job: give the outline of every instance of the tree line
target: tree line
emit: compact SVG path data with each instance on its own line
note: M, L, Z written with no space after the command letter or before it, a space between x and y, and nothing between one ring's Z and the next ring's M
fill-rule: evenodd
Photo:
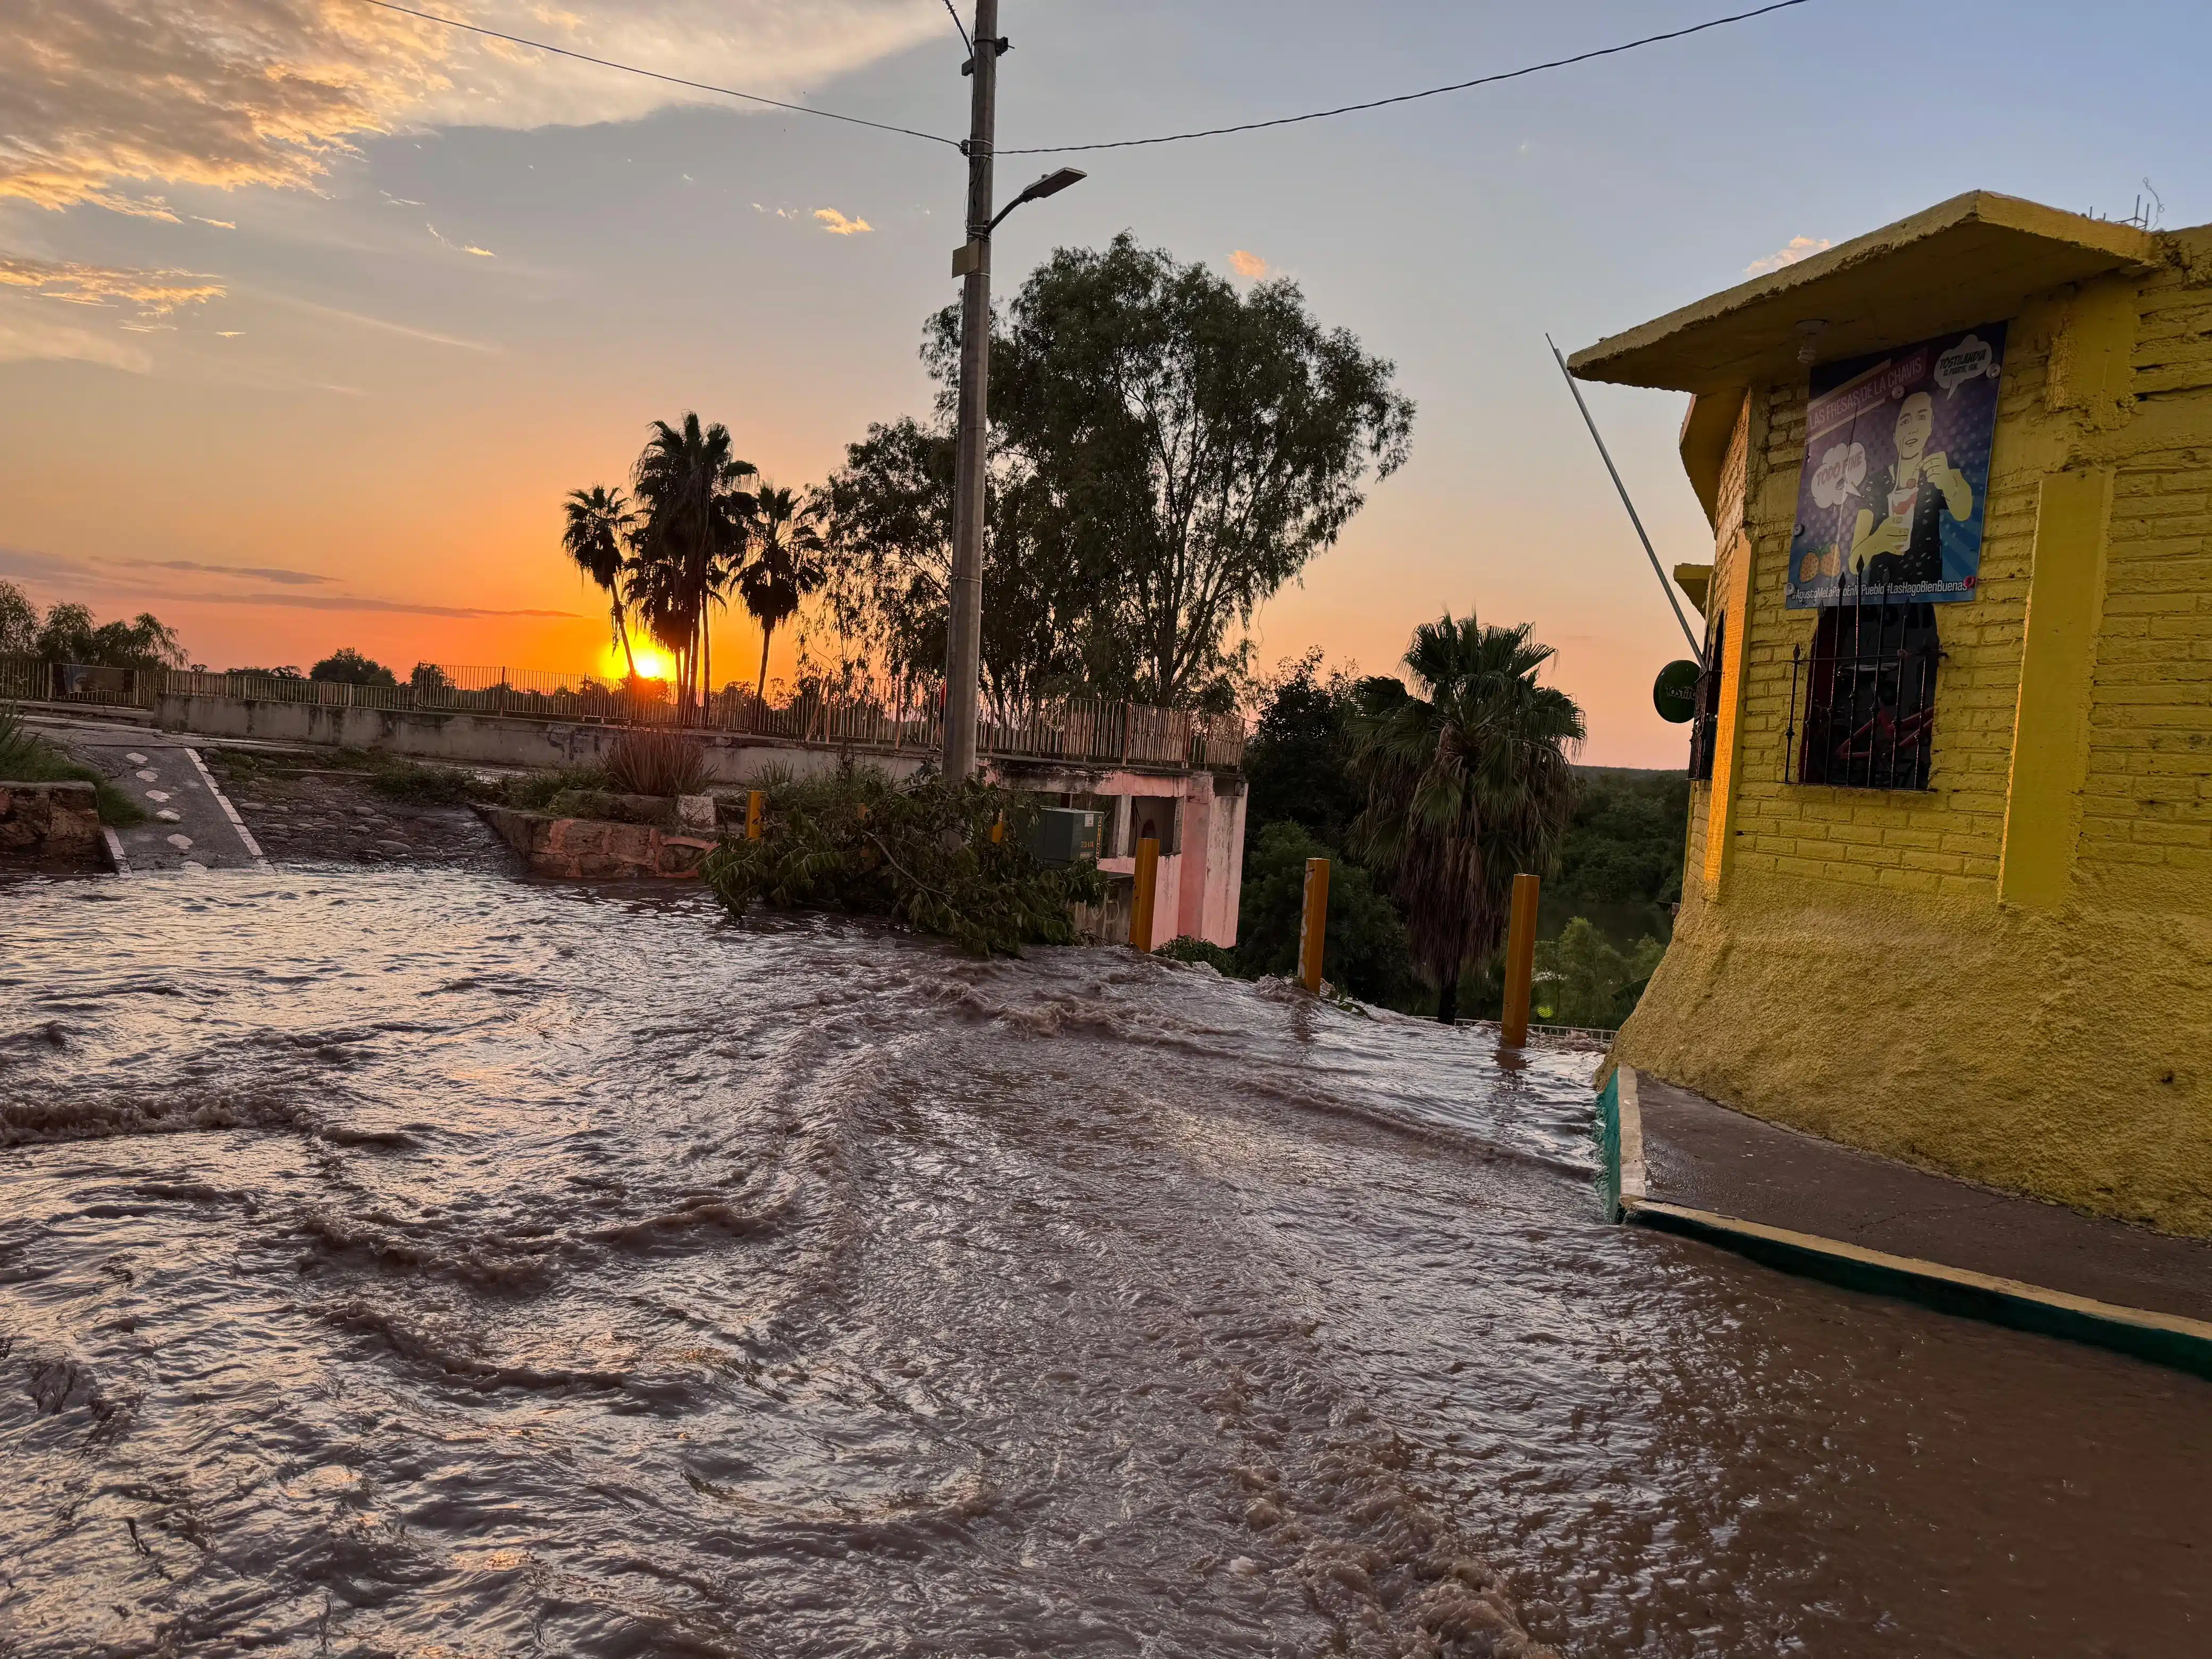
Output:
M1364 501L1364 488L1405 463L1414 407L1394 386L1395 367L1314 318L1295 283L1277 279L1247 290L1123 234L1103 250L1060 249L1030 275L995 325L985 523L982 692L1001 709L1042 696L1085 694L1220 712L1235 705L1249 660L1231 632L1336 539ZM943 673L951 550L959 317L952 306L926 322L921 356L937 388L931 413L873 424L823 484L800 493L764 489L720 424L656 422L624 491L599 485L568 495L563 551L606 596L613 637L625 648L638 625L677 659L684 696L708 684L707 617L734 596L763 627L762 695L769 639L817 592L837 653L826 677L928 683Z
M1537 873L1565 908L1644 916L1679 899L1688 800L1684 775L1616 773L1570 763L1583 724L1572 699L1537 682L1550 652L1523 627L1483 626L1473 616L1423 625L1403 661L1410 681L1323 670L1320 649L1284 664L1259 684L1258 715L1244 763L1249 789L1238 947L1229 952L1179 941L1177 951L1247 976L1295 971L1306 860L1332 860L1324 974L1363 1001L1411 1011L1494 1018L1502 1003L1502 952L1515 872ZM1561 1024L1618 1026L1636 1001L1663 947L1651 936L1615 939L1577 913L1539 945L1540 1006Z

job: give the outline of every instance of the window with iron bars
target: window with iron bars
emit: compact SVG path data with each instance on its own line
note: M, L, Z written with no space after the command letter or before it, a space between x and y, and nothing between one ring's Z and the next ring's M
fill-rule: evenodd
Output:
M1692 722L1688 776L1692 781L1711 781L1720 706L1721 663L1724 647L1727 619L1724 613L1709 629L1702 667L1694 689L1695 710Z
M1937 664L1942 657L1934 605L1890 599L1887 587L1868 589L1862 581L1846 602L1820 609L1811 647L1793 647L1790 717L1785 749L1785 781L1803 784L1884 790L1926 790L1930 783Z

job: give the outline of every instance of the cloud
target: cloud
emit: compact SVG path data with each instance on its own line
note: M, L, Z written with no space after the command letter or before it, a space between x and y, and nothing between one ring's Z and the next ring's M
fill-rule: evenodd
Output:
M1261 256L1240 248L1232 252L1230 257L1231 266L1238 276L1255 280L1262 279L1269 274L1271 268L1268 261Z
M1745 268L1747 276L1760 276L1781 270L1830 248L1833 244L1827 239L1815 240L1800 235L1792 238L1789 243L1771 255L1752 263Z
M498 609L443 605L368 598L278 593L192 592L157 593L155 597L178 603L203 603L228 605L258 605L337 612L416 615L459 619L513 618L574 619L580 613L546 609Z
M143 560L122 560L109 562L121 567L194 572L264 580L287 585L328 585L336 580L328 576L276 568L240 567L206 564L187 560L157 561Z
M176 219L166 199L136 187L155 183L222 188L310 185L361 140L412 125L471 124L515 128L634 119L675 102L735 106L732 101L480 37L343 0L12 0L0 9L0 193L55 210L86 203L126 213ZM934 36L943 21L908 0L598 0L587 19L532 0L447 0L454 16L600 56L775 96L793 96Z
M426 224L426 228L433 237L442 246L451 250L484 258L496 258L491 252L476 245L465 243L458 244L447 238L434 227Z
M849 219L837 210L826 208L814 210L812 216L831 234L844 236L872 233L873 228L865 218Z
M0 285L28 289L46 297L81 305L100 306L117 299L138 307L141 317L162 317L179 307L222 297L226 291L222 279L173 270L147 270L42 260L0 253Z
M149 374L153 366L151 356L140 347L67 321L55 307L40 305L31 300L0 297L0 362L80 361L136 374Z
M193 562L89 561L0 546L0 574L23 577L75 591L90 588L109 594L128 595L130 603L204 604L227 606L252 605L336 612L416 615L458 619L534 618L574 619L580 613L545 609L501 609L450 605L367 597L240 591L208 592L147 586L143 580L116 574L118 565L272 578L282 581L322 580L302 573L198 564Z
M332 307L276 292L256 290L259 297L302 313L422 342L494 355L504 350L501 344L448 335L402 323Z
M222 220L196 215L191 216L196 222L215 228L228 230L234 230L238 228L234 221Z

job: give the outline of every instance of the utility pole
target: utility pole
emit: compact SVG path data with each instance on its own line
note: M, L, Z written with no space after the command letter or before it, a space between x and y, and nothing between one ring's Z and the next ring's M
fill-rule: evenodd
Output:
M944 720L943 769L948 779L963 780L972 775L976 767L990 337L990 239L993 225L996 63L1007 45L999 35L999 0L976 0L969 71L973 79L971 133L965 148L969 167L966 245L957 257L964 276L962 356Z

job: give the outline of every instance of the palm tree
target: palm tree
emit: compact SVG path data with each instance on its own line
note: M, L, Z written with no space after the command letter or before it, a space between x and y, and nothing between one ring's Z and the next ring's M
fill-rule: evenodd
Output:
M624 584L629 544L637 525L636 516L622 491L601 486L572 491L565 501L566 521L561 545L581 572L610 597L611 623L624 654L630 680L636 680L636 666L627 630Z
M1536 675L1553 651L1533 641L1529 626L1489 627L1447 617L1418 629L1404 660L1426 698L1388 678L1366 682L1354 724L1354 767L1368 789L1368 805L1353 827L1353 840L1375 869L1387 877L1405 910L1416 964L1439 989L1438 1020L1455 1021L1461 968L1493 959L1508 931L1513 877L1518 872L1548 873L1571 819L1577 792L1567 751L1586 734L1580 709L1563 691L1537 684Z
M703 428L696 412L686 412L680 428L657 421L634 469L632 483L641 521L634 538L630 587L639 614L655 637L679 659L679 704L689 711L706 670L705 648L708 605L743 560L757 501L738 483L757 470L733 456L729 432L720 422Z
M763 486L757 490L758 513L753 526L752 557L737 574L736 583L743 605L763 629L763 647L757 696L763 700L772 633L795 613L805 598L821 586L827 577L827 544L821 528L824 503L817 495L800 500L792 489Z

